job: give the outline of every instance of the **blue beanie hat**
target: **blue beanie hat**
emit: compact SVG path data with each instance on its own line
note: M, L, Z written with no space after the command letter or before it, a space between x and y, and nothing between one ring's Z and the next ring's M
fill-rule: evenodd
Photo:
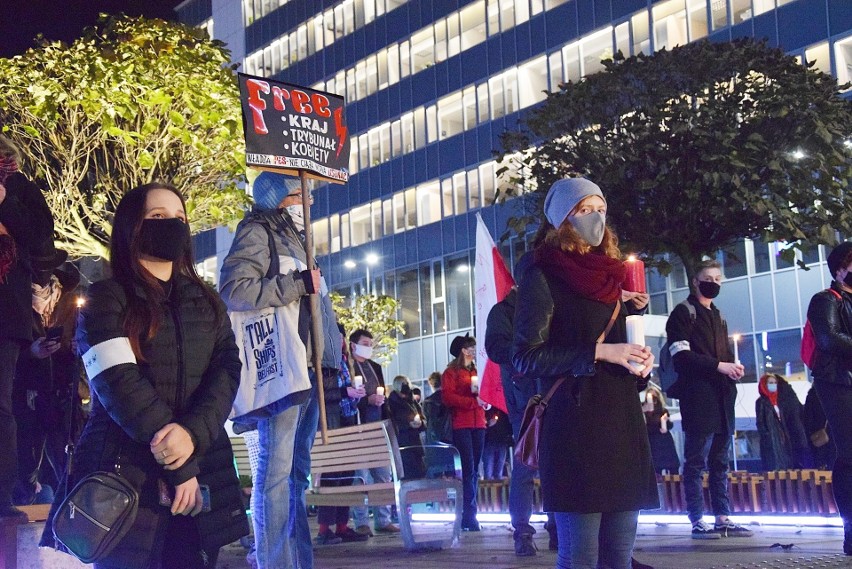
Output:
M576 178L568 178L556 181L549 190L544 203L544 213L549 223L557 228L562 224L569 214L584 198L595 195L600 197L606 201L599 186L585 178L580 177Z
M252 192L255 205L255 209L263 211L276 209L282 200L289 194L301 192L301 183L299 179L294 177L267 171L262 171L255 179L252 185Z

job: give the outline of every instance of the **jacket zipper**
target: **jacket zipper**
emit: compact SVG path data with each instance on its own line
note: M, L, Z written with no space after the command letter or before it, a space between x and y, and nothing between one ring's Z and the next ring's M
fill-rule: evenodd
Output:
M111 528L99 522L81 508L77 507L73 501L69 501L70 509L69 518L74 519L76 511L78 512L89 521L93 524L97 526L101 529L108 532Z
M176 389L176 410L179 412L183 410L185 393L185 378L183 340L182 325L180 315L180 301L179 294L175 294L176 298L172 304L172 318L174 322L177 347L178 361L178 373Z

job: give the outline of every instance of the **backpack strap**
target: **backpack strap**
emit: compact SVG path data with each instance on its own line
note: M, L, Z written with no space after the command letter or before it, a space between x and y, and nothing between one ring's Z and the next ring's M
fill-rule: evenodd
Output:
M838 292L831 288L827 288L826 291L832 293L838 300L842 300L842 296Z

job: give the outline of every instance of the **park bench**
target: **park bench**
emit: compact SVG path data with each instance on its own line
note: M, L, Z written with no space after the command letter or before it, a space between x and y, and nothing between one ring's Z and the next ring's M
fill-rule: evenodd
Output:
M375 506L396 505L403 542L407 550L442 548L456 542L460 534L462 507L462 485L460 477L405 479L402 465L401 452L394 429L388 420L329 430L328 441L324 445L319 431L311 455L311 472L312 484L307 493L306 500L309 505L322 506ZM411 509L414 504L436 504L449 501L454 502L455 519L449 532L434 523L428 531L415 532L412 526ZM340 487L320 486L322 477L337 478L343 473L377 467L389 467L392 478L391 482L362 484ZM442 447L455 455L454 463L458 464L458 452L452 447Z

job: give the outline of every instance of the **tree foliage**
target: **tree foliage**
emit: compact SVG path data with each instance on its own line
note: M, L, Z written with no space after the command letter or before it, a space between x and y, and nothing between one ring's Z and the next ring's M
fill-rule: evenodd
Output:
M383 365L387 364L398 351L398 335L404 334L404 323L396 317L400 303L395 298L385 295L379 295L371 294L356 296L351 306L345 306L344 297L338 293L331 292L331 298L338 321L345 328L347 335L358 329L365 329L373 335L374 346L372 359Z
M521 131L503 134L505 152L520 152L516 193L533 191L542 198L554 181L568 175L584 175L601 185L609 204L608 215L626 250L635 250L650 258L669 253L681 258L690 276L697 261L744 238L790 242L786 255L792 261L795 247L806 249L820 243L833 244L836 232L852 234L852 211L847 195L852 174L852 105L840 96L836 79L760 42L740 40L730 43L701 42L626 59L619 54L604 63L605 70L575 83L564 84L528 115ZM513 220L523 228L530 219Z
M194 231L238 220L248 200L237 187L244 173L244 149L237 82L223 43L207 39L205 31L161 20L103 16L99 26L88 30L71 45L47 42L12 59L0 59L0 121L4 133L21 146L24 156L23 170L38 181L56 218L57 244L75 256L106 256L112 213L123 193L140 184L158 180L173 184L187 197L190 220Z

